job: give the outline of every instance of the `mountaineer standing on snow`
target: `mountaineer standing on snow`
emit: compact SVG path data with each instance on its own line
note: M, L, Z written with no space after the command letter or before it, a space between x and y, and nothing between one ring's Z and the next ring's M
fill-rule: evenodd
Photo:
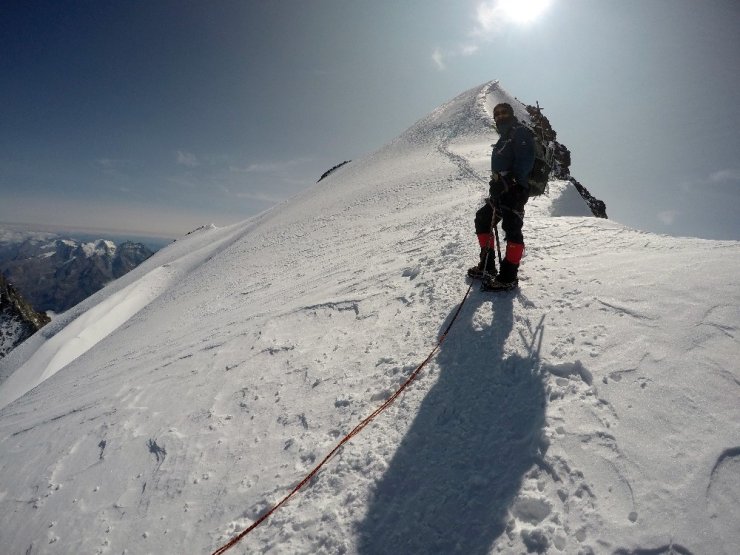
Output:
M507 291L515 288L518 284L517 273L524 250L524 242L522 232L524 208L529 196L529 186L528 179L535 160L535 148L533 133L518 121L510 104L502 103L495 106L493 114L499 138L492 151L491 160L492 177L489 183L489 198L484 206L477 211L475 219L475 228L480 246L480 263L467 271L470 277L483 280L483 289L490 291ZM501 263L500 271L496 275L493 226L497 224L501 220L506 240L506 254ZM495 208L495 221L492 222Z

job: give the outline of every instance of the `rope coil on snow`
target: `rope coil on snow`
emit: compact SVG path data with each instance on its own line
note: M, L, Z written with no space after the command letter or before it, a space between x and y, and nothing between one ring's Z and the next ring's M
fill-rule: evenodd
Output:
M309 482L319 471L338 451L342 446L359 433L377 416L395 401L401 394L416 378L421 371L437 352L445 339L460 313L471 291L473 283L471 282L458 308L449 324L438 340L437 344L426 358L411 374L398 390L372 413L364 419L339 442L316 466L312 471L308 474L281 500L266 512L252 524L235 536L225 544L213 552L212 555L221 555L239 542L248 534L268 518L280 507L284 504Z

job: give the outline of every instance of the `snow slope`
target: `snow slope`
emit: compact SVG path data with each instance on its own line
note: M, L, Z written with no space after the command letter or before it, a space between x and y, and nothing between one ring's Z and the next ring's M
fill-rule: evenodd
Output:
M0 363L0 542L6 553L210 553L289 491L360 419L373 411L429 353L468 288L463 272L478 256L471 220L486 188L493 104L514 99L494 82L459 95L374 154L339 168L315 187L254 219L227 228L203 229L168 246L134 270L58 318ZM406 394L346 446L305 490L234 548L235 553L689 553L734 554L740 550L740 372L737 366L740 295L735 280L740 262L740 243L662 237L582 214L566 182L552 182L550 194L528 204L520 292L497 296L474 290L440 352Z

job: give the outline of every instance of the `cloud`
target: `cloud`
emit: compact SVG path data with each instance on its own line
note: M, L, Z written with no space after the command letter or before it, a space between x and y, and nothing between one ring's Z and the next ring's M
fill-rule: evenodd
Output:
M165 178L165 182L173 184L183 189L192 190L197 189L203 180L195 180L192 176L174 175Z
M294 159L282 161L274 161L257 163L253 163L243 168L236 166L230 166L230 171L234 173L281 173L289 169L304 163L311 162L313 158L302 157Z
M285 200L286 200L286 196L271 195L271 194L258 191L245 191L243 192L239 192L233 193L233 196L237 198L256 201L261 202L272 204L276 204Z
M676 219L680 214L680 212L676 210L666 210L658 213L657 216L662 223L667 226L673 225Z
M219 181L222 190L229 198L271 204L281 202L316 182L315 169L307 169L315 159L303 156L291 159L256 162L245 165L239 165L233 164L228 167L228 173L220 176Z
M483 36L495 34L503 30L506 24L513 23L522 25L530 23L539 18L550 6L553 0L488 0L480 3L477 9L477 25L473 32L473 36Z
M123 179L130 179L130 174L138 169L138 165L131 160L111 158L106 157L97 159L94 161L95 167L108 177L120 180Z
M177 164L192 167L198 166L199 162L197 158L194 154L187 152L178 150L176 153L176 160Z
M96 164L105 171L112 171L125 168L129 168L135 165L131 160L123 159L109 158L105 158L100 158L95 160Z
M481 2L478 6L476 12L476 18L477 26L472 30L472 35L482 37L498 31L503 27L502 23L504 19L500 0Z
M442 71L446 70L446 65L444 61L444 56L440 48L435 48L435 49L432 55L432 59L436 65L438 70Z
M117 168L118 165L115 160L107 158L96 160L105 175L112 176L116 176L120 174Z
M736 169L724 169L712 173L709 177L709 180L715 183L718 183L730 181L740 181L740 170Z
M720 195L727 200L732 200L736 202L740 197L740 169L734 168L728 168L715 171L699 177L691 177L678 183L678 187L681 193L690 195L695 194L705 195L709 194Z
M480 47L478 45L472 44L461 45L460 52L462 55L469 56L474 54L478 51Z
M490 42L512 24L525 25L537 20L550 6L554 0L485 0L477 3L473 19L475 23L468 34L468 39L454 47L443 50L437 46L432 54L432 59L440 71L445 70L450 59L460 56L470 56L480 51L481 43Z
M477 3L473 19L475 23L469 32L467 40L452 47L444 48L436 47L433 51L431 57L438 70L443 71L447 69L449 61L459 56L470 56L479 52L482 43L489 42L506 29L507 25L514 24L524 25L532 22L539 18L551 4L553 0L485 0Z

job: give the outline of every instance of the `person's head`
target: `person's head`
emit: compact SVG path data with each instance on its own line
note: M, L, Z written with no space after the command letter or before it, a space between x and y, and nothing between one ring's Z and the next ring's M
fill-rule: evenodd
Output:
M511 122L515 119L513 109L511 105L507 103L500 103L495 106L493 110L493 114L494 120L497 126L502 124L506 124Z

